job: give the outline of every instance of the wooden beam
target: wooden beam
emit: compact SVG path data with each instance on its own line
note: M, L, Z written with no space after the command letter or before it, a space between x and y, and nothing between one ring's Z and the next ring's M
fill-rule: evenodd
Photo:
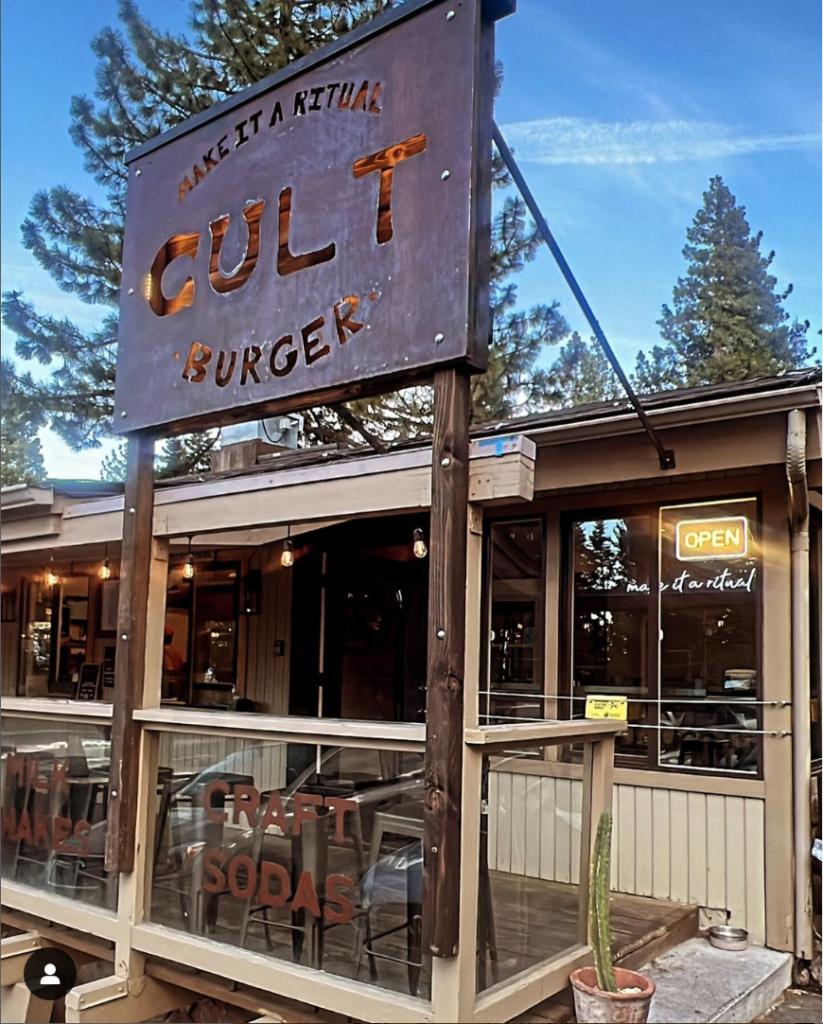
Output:
M147 638L147 620L151 570L154 494L154 439L151 435L137 434L129 438L123 526L123 537L120 579L112 738L111 776L105 858L106 870L110 872L131 872L134 868L135 828L138 782L140 725L133 718L133 711L142 706Z
M0 940L0 986L7 987L22 982L24 978L24 968L30 954L41 947L41 939L38 933L34 931L28 931L23 933L7 937Z
M589 944L591 937L588 907L590 883L590 869L600 817L605 810L611 810L613 802L613 773L615 742L614 735L605 735L599 741L591 740L584 745L583 801L581 819L581 838L578 899L580 916L578 937L581 944ZM613 843L616 849L616 837Z
M53 1001L39 999L33 995L25 984L21 982L13 985L5 986L0 989L0 1016L4 1022L16 1022L16 1024L49 1024L53 1007Z
M186 1005L191 1001L191 992L187 989L142 975L131 980L112 975L77 986L66 994L66 1024L136 1024Z
M427 738L425 778L423 916L428 945L434 956L449 957L456 955L459 935L460 869L460 809L461 803L466 603L465 599L468 508L468 477L470 393L468 375L455 368L436 373L432 468L427 701Z

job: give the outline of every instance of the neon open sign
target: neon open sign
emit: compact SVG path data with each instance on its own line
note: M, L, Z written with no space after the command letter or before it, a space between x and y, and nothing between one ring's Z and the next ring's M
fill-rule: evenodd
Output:
M676 558L681 561L713 559L730 559L746 557L748 553L748 543L749 533L747 516L686 520L678 522L676 528Z

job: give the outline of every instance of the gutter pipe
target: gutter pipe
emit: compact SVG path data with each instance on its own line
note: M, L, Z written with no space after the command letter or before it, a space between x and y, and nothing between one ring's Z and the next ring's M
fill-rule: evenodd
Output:
M805 410L796 409L789 413L786 464L790 497L792 624L792 669L793 839L795 867L794 908L795 958L809 962L814 958L813 939L811 864L812 827L811 822L811 743L810 686L810 568L809 493L806 464L806 443L807 427Z

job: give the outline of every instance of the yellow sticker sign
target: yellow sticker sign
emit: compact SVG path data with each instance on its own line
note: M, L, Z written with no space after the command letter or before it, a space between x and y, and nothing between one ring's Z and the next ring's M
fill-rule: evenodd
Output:
M586 699L586 707L585 718L590 719L604 719L620 721L627 721L628 713L628 698L624 696L607 696L589 695Z
M698 520L685 520L677 523L676 544L676 558L681 561L708 559L729 559L745 557L748 553L748 518L741 516Z

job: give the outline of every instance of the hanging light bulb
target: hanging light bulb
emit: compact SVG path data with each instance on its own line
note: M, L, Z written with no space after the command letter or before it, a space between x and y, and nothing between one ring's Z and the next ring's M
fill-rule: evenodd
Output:
M294 562L294 544L290 536L290 524L287 528L287 536L284 542L283 550L281 556L281 565L284 567L289 568L293 566Z
M51 588L55 587L60 583L59 575L55 572L52 564L50 564L46 574L46 585Z
M428 553L428 549L424 532L421 528L416 528L413 535L414 539L413 544L413 551L416 558L421 559L426 557Z
M192 580L195 574L195 570L194 557L192 551L192 537L189 535L188 542L188 546L186 559L183 566L182 574L184 579L188 580Z
M104 553L104 559L99 571L99 578L102 580L109 580L112 576L112 572L106 546Z

